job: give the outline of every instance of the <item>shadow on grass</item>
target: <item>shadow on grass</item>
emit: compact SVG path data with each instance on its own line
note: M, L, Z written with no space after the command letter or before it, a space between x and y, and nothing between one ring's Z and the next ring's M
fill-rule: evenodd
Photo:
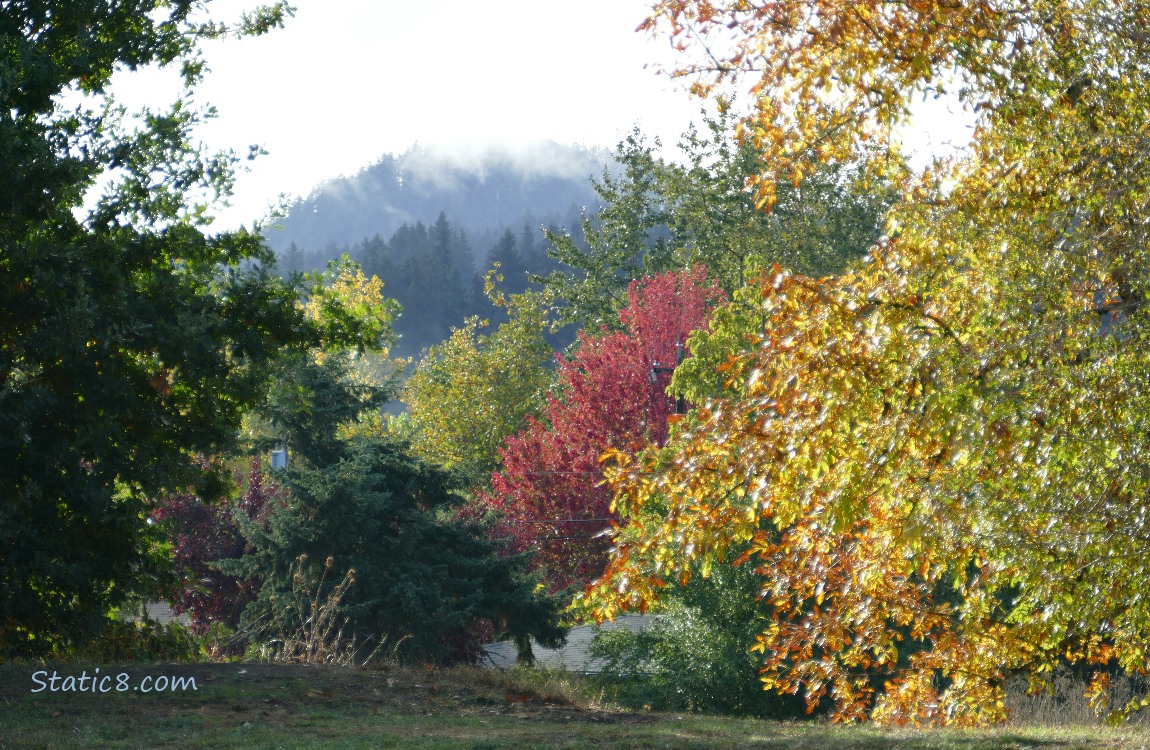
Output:
M208 748L399 748L418 750L437 748L542 748L550 750L653 748L708 750L715 748L785 748L789 750L864 750L886 748L925 750L1066 750L1146 747L1150 734L1102 729L1017 729L974 731L917 731L798 722L784 723L689 714L665 714L625 711L597 704L577 679L563 674L463 669L441 670L391 667L363 670L312 665L234 664L0 665L0 748Z

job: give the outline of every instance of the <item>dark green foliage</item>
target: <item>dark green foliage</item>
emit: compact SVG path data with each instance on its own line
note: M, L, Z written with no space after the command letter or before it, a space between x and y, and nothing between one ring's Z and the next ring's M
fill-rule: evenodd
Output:
M529 277L549 274L559 266L545 252L541 228L526 219L518 234L510 229L480 234L478 241L486 252L475 259L467 232L448 221L445 213L441 213L429 227L421 222L401 225L387 241L377 235L348 248L347 253L361 264L366 274L378 276L384 283L386 293L397 301L404 310L393 325L398 338L394 352L397 356L414 357L449 337L453 329L462 327L468 317L477 316L497 325L507 321L507 311L494 305L486 292L485 278L496 262L503 281L497 285L505 295L520 293L529 288ZM322 265L326 258L340 251L332 247L313 257L311 265Z
M430 227L418 222L412 225L404 224L386 241L378 235L362 241L349 249L349 254L361 264L366 274L377 276L383 281L386 294L396 299L403 309L394 326L398 339L393 352L398 356L417 356L422 349L447 338L453 326L459 326L472 311L466 282L476 274L466 236L448 221L445 214L441 213Z
M283 280L264 269L273 259L258 236L247 232L207 235L207 202L230 189L235 154L203 154L190 134L202 114L189 104L189 91L169 110L129 119L100 98L113 70L157 63L179 66L190 88L201 73L195 50L200 37L226 34L224 29L188 20L196 3L149 0L111 3L82 0L67 3L3 3L0 20L0 656L46 653L100 631L109 610L136 593L155 590L163 558L145 521L145 498L192 487L210 496L224 487L220 476L201 472L194 456L221 453L233 445L242 415L262 398L271 366L283 351L319 345L323 328L352 342L356 325L311 324L297 307L303 280ZM85 193L102 174L112 178L85 219L76 218ZM284 6L253 16L242 33L261 32L283 20ZM69 109L53 98L71 89L89 95L78 108Z
M353 421L363 412L381 407L395 394L391 384L378 385L354 380L350 377L351 361L347 352L338 352L326 356L319 362L306 355L286 359L278 369L267 402L259 411L268 424L267 434L255 441L256 451L267 452L281 445L287 447L294 461L302 460L311 466L322 467L338 461L346 447L338 435L340 426Z
M729 293L745 285L755 271L776 263L791 272L818 277L842 273L850 261L861 257L882 233L884 215L896 197L889 185L866 183L859 166L828 164L798 185L787 182L778 187L778 201L769 212L756 207L753 193L746 188L748 178L767 170L760 153L748 144L741 144L733 137L734 117L726 109L717 118L707 120L704 133L693 128L686 133L681 144L686 162L669 168L662 180L662 193L668 204L668 223L676 258L686 257L705 265Z
M460 325L468 311L463 280L466 274L472 273L471 260L464 247L465 239L450 225L445 214L441 213L429 228L418 222L414 227L401 227L390 243L388 263L391 267L380 276L389 292L395 295L405 309L397 328L406 346L405 351L417 352L416 343L421 347L447 338L453 325Z
M507 294L520 294L526 290L528 285L526 260L519 249L515 234L510 230L506 230L487 255L487 268L494 268L498 263L498 272L504 279L500 287Z
M449 512L463 501L452 475L413 457L404 444L370 439L350 446L342 460L322 468L290 472L287 478L292 500L272 512L266 530L251 524L244 530L255 551L246 557L220 565L226 572L264 579L259 597L244 614L244 624L257 632L269 623L292 627L286 603L293 601L293 581L298 560L304 555L305 579L329 589L337 585L349 569L354 571L354 583L342 600L342 614L349 620L343 635L356 637L357 643L401 644L401 657L453 661L475 659L475 628L484 619L494 623L497 637L534 638L551 645L560 641L563 633L557 625L558 605L554 600L539 598L521 557L502 557L498 545L488 540L479 526L452 518Z
M710 577L694 576L687 586L669 589L658 621L640 631L618 630L599 632L592 646L592 655L608 660L600 679L614 698L630 706L649 706L655 710L685 710L775 718L789 718L805 715L805 704L800 698L764 691L758 673L761 657L750 650L769 618L769 609L758 599L761 579L742 567L715 568Z

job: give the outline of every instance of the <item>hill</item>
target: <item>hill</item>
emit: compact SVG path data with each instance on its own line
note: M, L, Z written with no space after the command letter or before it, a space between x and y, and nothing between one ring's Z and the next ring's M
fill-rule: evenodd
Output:
M319 268L344 252L383 280L386 294L398 300L405 310L395 324L400 340L394 351L398 356L416 356L425 348L441 341L470 314L500 320L484 293L483 275L493 262L499 262L507 293L526 289L528 274L546 274L558 267L548 256L543 226L569 232L579 243L583 212L596 213L599 199L591 183L612 162L608 151L544 142L519 146L489 146L480 150L417 146L399 155L388 155L353 176L328 181L292 205L284 218L265 234L286 272Z
M387 239L404 225L430 224L443 212L453 225L476 238L483 234L496 235L509 227L517 230L525 222L548 223L578 215L582 207L594 208L598 200L589 179L600 174L611 159L608 150L562 145L550 141L518 146L492 145L479 149L439 146L415 146L400 155L389 154L356 174L327 181L306 197L291 203L285 217L265 237L276 252L285 253L293 242L306 254L332 247L345 247L377 235Z

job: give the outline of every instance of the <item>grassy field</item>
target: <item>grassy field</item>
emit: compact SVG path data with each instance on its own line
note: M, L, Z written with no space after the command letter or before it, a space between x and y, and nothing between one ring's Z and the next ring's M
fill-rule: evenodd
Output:
M1150 747L1150 729L1015 729L975 732L945 731L920 732L809 723L777 723L687 714L637 713L599 706L564 677L535 673L500 673L488 670L352 669L260 664L206 664L101 666L47 665L0 665L0 748L179 748L373 749L378 748L492 750L496 748L602 749L643 748L785 748L789 750L836 750L880 748L935 748L939 750L1121 748Z

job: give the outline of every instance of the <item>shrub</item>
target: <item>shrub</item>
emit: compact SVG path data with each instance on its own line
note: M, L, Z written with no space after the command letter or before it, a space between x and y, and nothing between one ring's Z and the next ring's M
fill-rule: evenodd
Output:
M55 657L102 663L110 663L130 661L152 662L163 661L191 661L202 657L202 652L196 638L182 624L174 622L163 624L142 620L132 620L108 619L100 631L83 645L64 653L56 653Z
M591 656L607 660L599 679L609 698L624 705L662 710L684 710L774 718L788 718L806 715L802 699L765 692L758 676L760 658L750 650L769 615L759 597L759 579L743 567L716 568L709 577L693 576L687 586L670 591L657 621L637 632L620 629L598 633L591 647Z
M241 614L259 590L259 580L225 574L214 566L218 560L240 557L247 550L247 543L240 531L236 514L249 522L265 522L273 502L282 502L286 493L282 487L262 472L258 459L253 459L240 499L206 503L193 493L176 493L158 500L151 514L152 518L164 526L171 544L177 579L175 584L163 592L175 612L189 616L191 633L203 637L217 624L233 629L238 625Z

